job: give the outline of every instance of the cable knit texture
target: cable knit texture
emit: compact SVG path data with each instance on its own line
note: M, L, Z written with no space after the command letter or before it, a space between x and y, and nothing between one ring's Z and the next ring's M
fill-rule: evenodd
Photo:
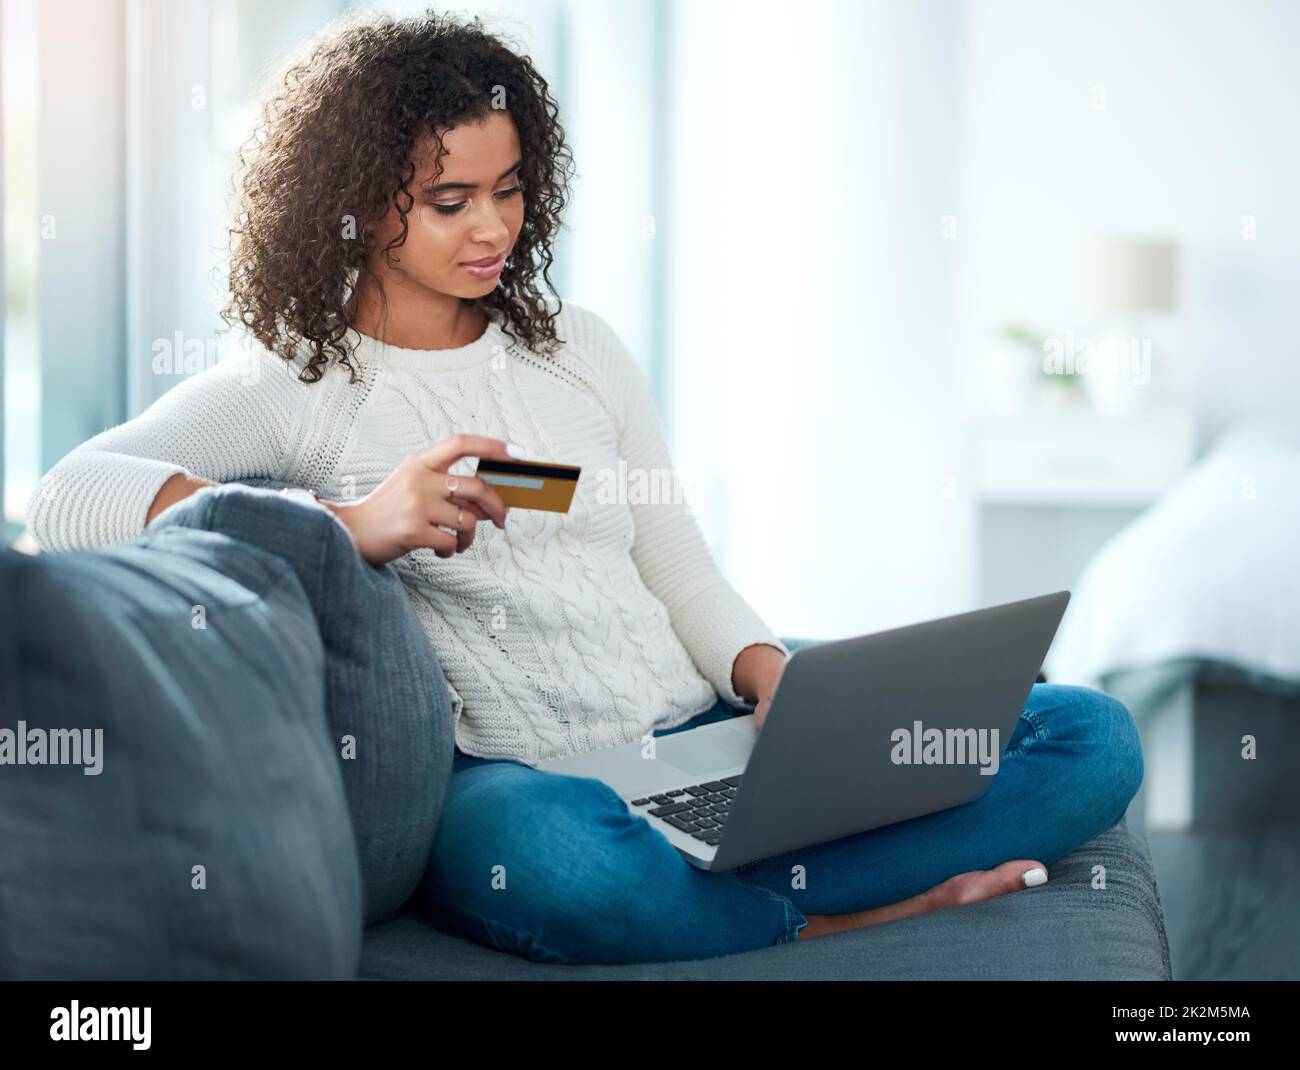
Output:
M649 731L680 725L722 697L741 705L730 679L735 659L744 647L760 642L790 652L718 570L682 494L667 493L673 465L644 375L608 322L581 306L566 303L556 322L563 349L552 358L535 354L491 323L482 337L465 347L431 351L397 348L352 332L360 381L349 384L347 370L330 366L321 382L306 385L294 378L300 368L257 346L244 362L223 361L183 381L136 418L89 439L54 466L37 488L27 511L32 535L46 551L72 550L132 539L142 531L149 507L161 486L178 471L217 483L260 477L289 481L335 501L351 501L372 492L406 456L462 431L518 442L535 458L583 466L569 513L511 509L505 532L482 521L470 550L442 560L431 550L414 550L396 561L409 599L451 686L458 747L468 754L536 762L639 740ZM452 465L454 474L474 474L474 458Z

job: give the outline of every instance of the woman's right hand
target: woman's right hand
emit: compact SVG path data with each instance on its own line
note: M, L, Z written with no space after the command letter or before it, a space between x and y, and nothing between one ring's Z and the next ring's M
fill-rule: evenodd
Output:
M447 468L465 456L506 460L515 459L504 440L458 433L425 450L409 455L372 493L353 503L322 502L342 520L353 536L363 559L378 567L414 549L431 548L439 557L448 558L467 549L473 542L477 521L490 519L504 530L508 510L494 489L477 477L448 475ZM443 527L455 529L456 534L444 531Z

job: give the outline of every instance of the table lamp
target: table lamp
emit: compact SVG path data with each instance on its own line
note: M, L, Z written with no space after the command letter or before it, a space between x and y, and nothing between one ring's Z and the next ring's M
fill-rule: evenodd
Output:
M1152 394L1153 340L1149 332L1141 328L1153 318L1167 315L1177 310L1179 282L1179 251L1177 242L1170 239L1150 239L1098 234L1088 240L1084 260L1084 288L1086 303L1099 322L1119 329L1092 339L1075 358L1080 367L1086 395L1097 410L1110 414L1126 412L1148 403Z

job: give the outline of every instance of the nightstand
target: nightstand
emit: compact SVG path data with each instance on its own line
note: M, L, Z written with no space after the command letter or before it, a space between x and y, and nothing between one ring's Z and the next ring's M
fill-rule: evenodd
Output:
M1033 409L1008 417L975 422L971 428L974 493L977 512L977 558L979 603L989 605L1063 589L1072 590L1088 561L1102 545L1155 501L1185 472L1194 458L1195 431L1193 414L1183 407L1153 407L1118 416L1102 415L1082 404L1063 404L1058 407Z
M1102 415L1082 405L1064 406L973 426L973 450L981 604L991 604L1062 589L1073 590L1086 565L1099 549L1159 498L1190 466L1195 456L1195 426L1191 411L1180 407L1154 407L1116 417ZM1147 764L1145 781L1129 815L1137 828L1180 828L1191 821L1191 762L1193 731L1190 704L1167 703L1148 717L1143 709L1133 709L1141 731ZM1048 682L1054 682L1050 652L1045 665Z

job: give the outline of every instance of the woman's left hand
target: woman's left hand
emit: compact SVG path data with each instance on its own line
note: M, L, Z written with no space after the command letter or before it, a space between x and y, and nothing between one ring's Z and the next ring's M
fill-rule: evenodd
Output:
M753 714L755 730L756 732L760 730L769 710L771 702L771 694L759 698Z

